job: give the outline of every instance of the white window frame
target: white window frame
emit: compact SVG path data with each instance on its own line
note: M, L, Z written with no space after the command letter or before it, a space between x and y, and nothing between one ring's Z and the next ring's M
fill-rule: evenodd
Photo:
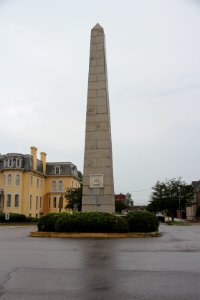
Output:
M61 179L58 183L58 192L62 192L63 190L63 181Z
M56 185L56 180L52 180L52 187L51 188L52 192L56 192L56 187L57 183Z
M14 206L15 208L19 208L19 194L15 194L14 202ZM18 205L15 204L17 203ZM17 199L17 202L16 201Z
M6 204L7 208L11 208L12 204L12 197L10 193L7 194ZM8 201L10 201L10 205L8 205Z
M7 183L9 186L12 185L12 175L10 174L8 174Z
M16 185L20 185L20 175L18 174L16 174Z

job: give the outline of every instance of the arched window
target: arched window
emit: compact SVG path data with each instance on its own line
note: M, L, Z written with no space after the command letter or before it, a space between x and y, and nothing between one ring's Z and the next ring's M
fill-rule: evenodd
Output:
M55 174L60 174L60 168L61 167L57 166L55 168Z
M18 173L16 176L16 185L20 185L20 175Z
M52 192L56 192L56 181L52 181Z
M12 175L10 174L8 174L8 185L11 185L12 183Z
M12 167L12 159L8 159L8 167Z
M19 167L21 166L21 161L22 160L18 159L16 161L16 166Z
M58 191L61 192L63 191L63 181L59 181L58 184Z

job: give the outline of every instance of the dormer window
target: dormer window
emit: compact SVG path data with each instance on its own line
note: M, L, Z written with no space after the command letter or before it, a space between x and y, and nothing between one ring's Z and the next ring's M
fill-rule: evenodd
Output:
M60 174L60 166L56 166L55 169L55 174Z
M8 167L12 167L12 159L8 159Z
M20 167L21 165L21 161L22 160L18 159L16 161L16 167Z

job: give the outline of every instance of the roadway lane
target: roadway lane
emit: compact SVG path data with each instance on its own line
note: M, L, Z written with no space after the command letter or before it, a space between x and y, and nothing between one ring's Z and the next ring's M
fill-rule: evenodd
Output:
M70 239L34 238L28 237L28 232L33 231L33 227L0 227L0 300L55 299L109 299L146 299L150 300L171 299L181 299L200 300L199 284L200 278L200 225L195 225L182 227L161 225L159 230L163 233L161 237L153 238L125 239Z

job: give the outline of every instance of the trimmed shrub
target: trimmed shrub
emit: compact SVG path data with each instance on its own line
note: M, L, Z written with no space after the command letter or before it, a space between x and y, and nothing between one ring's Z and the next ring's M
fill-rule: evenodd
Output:
M43 216L39 218L37 225L38 227L38 231L53 232L55 231L55 226L56 220L64 214L67 214L65 213L50 213L48 214Z
M26 216L24 214L12 213L9 214L10 217L8 221L5 220L5 213L0 213L0 222L13 222L13 223L17 222L15 223L20 222L26 222Z
M126 221L122 218L108 213L90 212L82 212L84 213L78 212L80 213L75 213L71 215L70 214L66 214L57 219L55 225L55 231L60 232L128 232L128 226Z
M39 219L35 217L26 217L26 222L33 223L37 223Z
M10 217L9 222L26 222L26 216L23 214L14 213L10 213Z
M0 213L0 222L5 222L5 213Z
M154 214L147 211L134 211L129 213L128 213L126 217L129 227L130 231L133 232L151 232L158 231L159 222Z
M198 206L196 210L196 217L199 218L200 218L200 206Z

